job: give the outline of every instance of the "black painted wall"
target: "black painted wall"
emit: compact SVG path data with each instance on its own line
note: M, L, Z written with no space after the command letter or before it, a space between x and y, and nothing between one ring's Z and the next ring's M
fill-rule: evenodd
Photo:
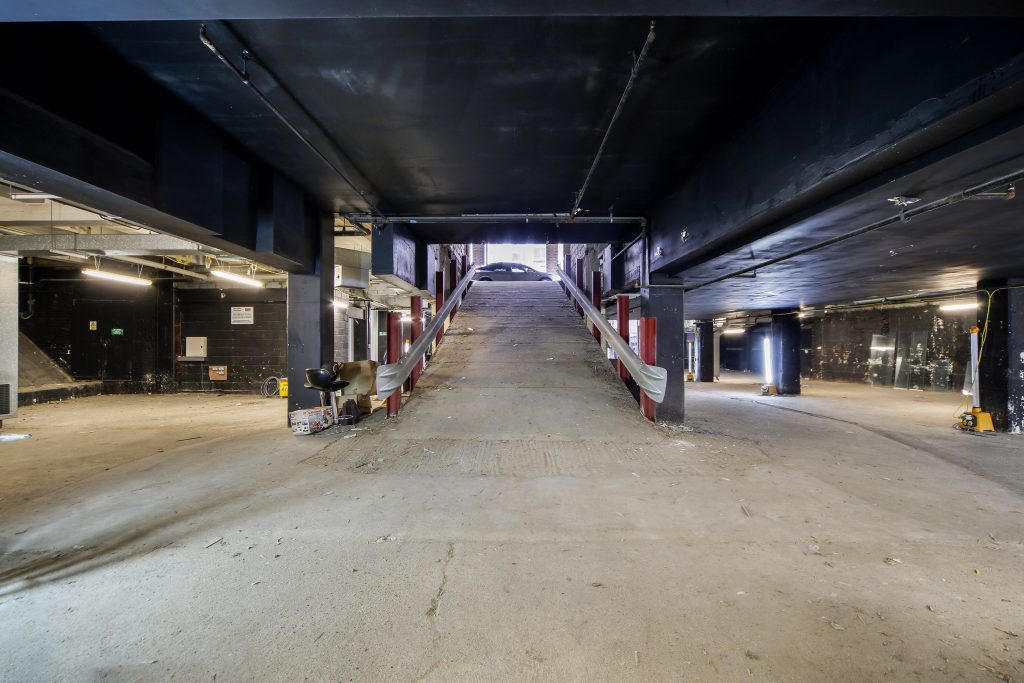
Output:
M170 282L157 280L152 287L141 288L87 279L76 270L39 267L22 264L19 290L21 315L20 330L77 380L104 380L109 391L158 391L171 381L171 338L163 321L170 321Z
M286 289L176 289L177 304L176 309L180 356L184 354L185 336L207 336L207 357L205 361L184 361L176 363L176 377L179 390L202 391L257 392L263 380L270 376L284 377L287 369L286 324ZM250 306L254 308L253 324L231 324L231 310L232 306ZM209 379L209 365L228 365L228 379L224 381Z
M87 279L74 268L35 267L23 262L20 275L20 310L23 316L18 327L76 380L103 380L105 392L218 391L257 392L264 377L285 375L286 365L286 289L173 289L170 279L157 278L153 287L141 288ZM184 336L207 336L209 357L204 361L176 361L184 352ZM254 325L231 325L229 312L232 306L254 306ZM210 381L208 369L210 365L228 365L228 381ZM96 330L89 329L92 321L96 321ZM113 334L114 329L123 330L123 334Z

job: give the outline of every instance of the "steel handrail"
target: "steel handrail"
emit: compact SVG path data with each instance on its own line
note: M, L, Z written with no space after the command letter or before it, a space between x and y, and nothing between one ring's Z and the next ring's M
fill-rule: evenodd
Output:
M585 318L590 320L601 334L602 339L611 347L637 384L652 401L661 404L664 399L668 372L663 368L646 364L633 350L628 343L584 294L570 277L560 268L556 266L556 272L572 297L583 311Z
M411 345L408 351L397 362L378 366L376 376L378 398L388 397L396 390L400 389L427 351L453 310L457 307L476 270L476 266L471 266L457 287L448 294L445 303L434 315L429 325Z

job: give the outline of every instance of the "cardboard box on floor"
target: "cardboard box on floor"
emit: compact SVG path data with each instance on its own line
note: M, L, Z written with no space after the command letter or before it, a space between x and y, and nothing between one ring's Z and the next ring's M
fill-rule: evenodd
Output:
M341 394L343 400L355 398L361 414L367 414L373 411L370 396L376 393L376 371L378 363L372 360L363 360L338 364L336 371L337 378L350 383Z

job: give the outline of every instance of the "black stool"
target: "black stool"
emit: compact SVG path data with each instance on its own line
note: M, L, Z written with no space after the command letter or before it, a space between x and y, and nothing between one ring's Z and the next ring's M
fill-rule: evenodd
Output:
M334 397L334 392L343 390L351 382L337 379L333 370L322 368L305 369L307 383L303 386L320 391L320 406L330 405L333 422L337 425L338 419L337 408Z

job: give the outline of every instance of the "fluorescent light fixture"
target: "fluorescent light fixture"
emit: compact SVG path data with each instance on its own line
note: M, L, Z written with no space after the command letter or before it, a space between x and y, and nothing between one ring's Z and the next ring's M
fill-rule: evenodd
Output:
M968 302L966 303L958 303L948 304L940 306L940 311L960 311L977 309L980 305L976 302Z
M55 249L49 249L50 253L67 257L80 260L88 260L89 256L74 252Z
M885 352L891 352L895 350L895 346L870 346L870 350L874 351Z
M234 282L240 284L252 287L264 287L263 283L255 279L237 274L229 271L217 269L211 269L210 274L216 277Z
M813 313L811 312L801 312L799 313L798 314L798 318L803 319L808 317Z
M82 273L87 276L102 279L140 286L150 286L152 281L144 278L120 274L107 271L103 271L92 269L83 269Z
M58 195L46 193L12 193L9 198L16 200L34 200L61 199Z
M410 315L406 315L405 314L401 315L400 320L403 322L409 322L413 319Z
M763 339L763 356L764 376L765 384L769 385L773 384L772 350L772 338L770 335L766 335Z
M729 327L722 329L722 334L729 335L733 335L744 334L746 330L741 327Z
M348 309L348 302L340 300L335 299L333 302L333 306L338 309Z

